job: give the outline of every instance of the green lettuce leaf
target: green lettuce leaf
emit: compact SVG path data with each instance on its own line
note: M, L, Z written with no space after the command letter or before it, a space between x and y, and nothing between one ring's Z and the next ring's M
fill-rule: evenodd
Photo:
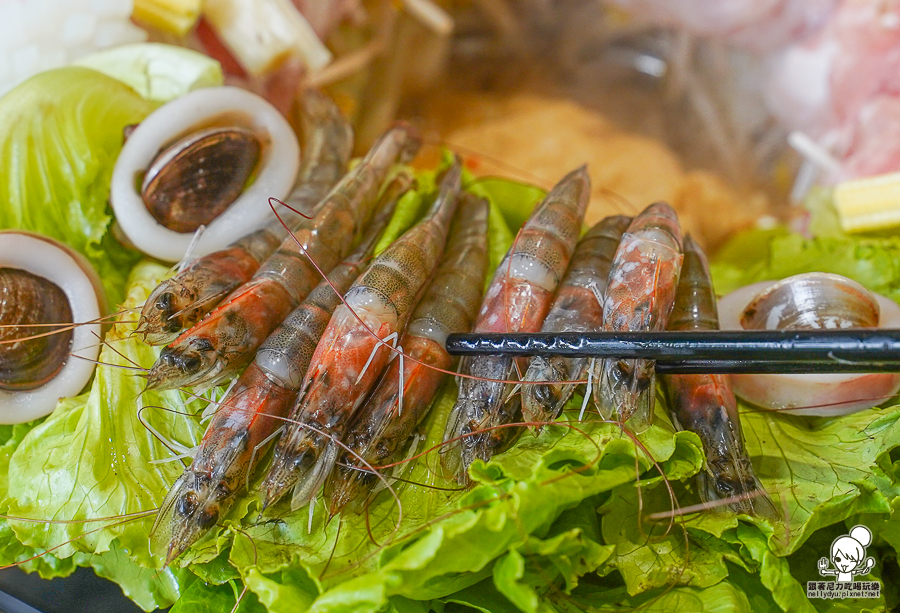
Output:
M611 590L590 586L576 590L574 594L567 598L556 598L554 602L559 612L574 613L595 613L628 610L636 610L657 613L667 613L673 611L699 613L761 613L758 609L752 608L745 592L726 581L705 588L677 587L656 593L629 596L623 588Z
M186 590L175 606L171 608L170 613L220 613L230 611L237 613L263 613L266 609L258 601L253 592L244 590L241 585L233 581L220 585L209 584L197 579Z
M0 512L3 516L0 520L0 567L18 563L21 569L30 572L37 572L44 578L66 576L75 570L74 560L69 559L63 560L49 553L45 553L20 543L12 529L6 516L9 512L7 499L8 489L9 462L13 452L26 435L38 422L31 422L24 424L6 425L0 426L0 431L5 441L0 448L0 501Z

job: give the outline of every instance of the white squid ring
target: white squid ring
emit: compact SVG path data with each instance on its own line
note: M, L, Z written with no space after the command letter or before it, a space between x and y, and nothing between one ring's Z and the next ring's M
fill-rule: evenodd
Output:
M72 354L85 359L70 357L59 372L48 382L35 389L23 391L0 390L0 424L24 423L51 413L62 398L76 395L86 386L95 368L100 349L101 325L97 322L103 310L103 292L98 278L92 267L81 255L50 239L36 234L20 231L0 231L0 266L23 270L48 280L58 286L67 297L73 318Z
M194 233L181 233L168 229L152 217L136 188L136 176L147 169L161 149L180 135L207 126L218 118L226 118L233 123L236 117L247 123L243 126L257 133L270 146L264 146L257 175L252 183L226 210L208 225L191 250L191 255L202 256L226 247L236 240L257 229L273 218L268 202L269 197L285 198L293 186L300 163L300 149L292 128L278 110L262 98L243 89L225 86L196 90L166 104L147 116L128 138L120 153L112 175L110 200L119 225L126 236L137 248L147 254L169 262L181 261L189 249Z

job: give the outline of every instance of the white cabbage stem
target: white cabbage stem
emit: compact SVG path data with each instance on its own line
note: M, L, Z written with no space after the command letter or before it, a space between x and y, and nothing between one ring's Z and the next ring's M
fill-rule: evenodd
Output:
M332 54L319 39L307 21L289 0L205 0L204 15L217 35L233 54L245 70L257 77L273 71L292 55L300 57L310 71L318 70L330 63Z

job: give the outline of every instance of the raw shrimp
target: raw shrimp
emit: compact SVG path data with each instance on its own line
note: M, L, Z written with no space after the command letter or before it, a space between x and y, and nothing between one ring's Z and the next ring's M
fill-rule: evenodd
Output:
M148 388L169 389L185 386L211 387L235 373L252 359L255 351L268 336L317 284L319 275L316 265L326 273L348 253L355 235L370 217L380 187L395 161L408 161L418 148L419 140L408 127L400 126L391 130L380 139L362 162L347 174L319 206L315 216L301 225L299 230L285 240L277 251L266 260L250 281L234 291L226 301L195 326L178 337L174 343L164 349L148 375Z
M604 304L602 331L659 331L664 329L673 306L682 260L682 236L676 212L664 202L651 205L635 218L624 235L617 250L610 273ZM655 400L655 363L651 360L619 359L605 359L593 369L592 379L595 383L594 398L602 415L606 418L616 418L621 424L631 419L631 427L638 433L650 426Z
M592 332L601 330L603 314L603 301L612 260L622 236L632 219L624 216L612 216L604 219L591 228L579 242L573 255L571 263L541 330L546 333L565 332ZM575 358L534 356L523 380L522 397L523 417L530 422L545 422L557 417L574 391L576 384L571 382L585 379L590 358ZM541 427L535 426L535 432L540 431ZM529 383L539 381L549 383Z
M407 330L400 343L405 354L418 361L397 359L391 364L375 390L357 414L343 441L355 455L344 452L336 470L326 482L325 495L332 517L350 502L361 503L375 484L376 476L355 458L360 457L371 466L383 464L396 457L409 440L413 431L426 415L444 375L443 371L452 368L454 361L443 346L449 333L470 331L478 309L487 265L487 230L488 208L485 201L469 194L464 194L448 239L446 250L435 278L411 317Z
M237 287L250 279L265 259L269 257L286 237L287 231L279 220L273 220L270 224L236 241L228 247L195 260L173 277L165 280L151 293L144 305L137 330L149 344L158 345L170 342L216 307L221 300ZM298 175L296 186L287 199L288 205L303 213L310 212L344 174L353 146L353 134L351 126L330 98L314 90L307 90L301 100L301 117L304 135L304 160ZM292 230L299 224L302 218L288 209L280 213Z
M301 387L300 399L290 413L290 421L277 445L271 467L262 484L264 508L276 501L290 488L295 487L291 508L299 508L314 496L332 469L338 448L328 445L331 436L340 437L355 412L372 388L392 353L381 344L395 339L403 329L427 282L434 272L441 256L460 190L461 167L458 159L441 180L438 195L427 216L387 248L355 283L345 296L345 304L337 308L315 352Z
M678 428L692 431L700 437L706 457L706 470L698 475L700 497L706 502L735 498L728 506L736 512L758 515L777 520L778 514L755 475L744 445L740 422L730 377L726 375L663 375L662 379L673 421ZM684 239L684 261L674 307L667 326L668 330L719 330L716 300L706 258L701 248L688 235Z
M340 302L340 296L358 276L394 210L397 200L412 186L411 176L403 174L393 181L386 192L386 203L370 226L361 244L316 287L305 300L265 342L250 365L219 405L190 466L173 485L162 504L151 532L154 550L164 553L167 565L206 533L228 511L262 453L260 449L272 436L296 398L297 390L316 346L335 308Z
M483 301L475 326L475 332L538 332L549 309L552 297L574 251L590 194L590 177L583 166L564 177L535 209L496 271ZM474 459L488 460L510 437L509 428L497 428L513 421L519 406L518 394L508 399L509 394L504 383L495 380L508 380L520 366L509 357L480 356L461 360L460 372L476 378L461 378L458 399L450 414L444 436L445 442L462 437L454 446L445 448L442 463L448 472L456 475L460 481L465 480L466 471ZM522 370L528 364L525 360L521 365Z

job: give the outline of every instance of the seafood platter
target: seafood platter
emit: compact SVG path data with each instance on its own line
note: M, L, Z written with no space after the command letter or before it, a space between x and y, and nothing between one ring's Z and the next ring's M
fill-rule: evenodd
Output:
M9 1L1 10L0 38L0 565L54 580L89 567L142 610L262 612L597 611L888 611L900 606L900 360L900 101L895 74L900 55L900 4L879 0L703 0L509 1L103 0L71 3Z

